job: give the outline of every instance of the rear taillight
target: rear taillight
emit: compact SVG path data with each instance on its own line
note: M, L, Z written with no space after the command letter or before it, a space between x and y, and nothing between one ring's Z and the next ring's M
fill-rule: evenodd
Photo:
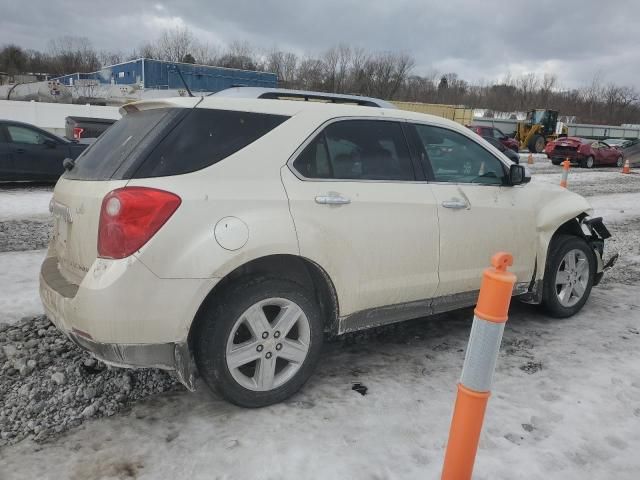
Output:
M84 131L84 128L78 127L74 127L73 130L73 138L77 140L81 139L82 135Z
M181 199L176 195L166 191L143 187L127 187L114 190L107 194L103 200L100 215L98 234L98 256L104 258L118 259L127 257L142 247L166 222L181 204Z

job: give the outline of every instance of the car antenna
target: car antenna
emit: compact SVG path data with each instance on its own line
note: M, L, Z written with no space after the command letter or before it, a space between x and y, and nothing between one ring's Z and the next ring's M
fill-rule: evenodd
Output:
M189 96L190 97L194 97L194 96L189 87L181 71L176 64L174 64L169 67L169 71L176 71L180 78Z

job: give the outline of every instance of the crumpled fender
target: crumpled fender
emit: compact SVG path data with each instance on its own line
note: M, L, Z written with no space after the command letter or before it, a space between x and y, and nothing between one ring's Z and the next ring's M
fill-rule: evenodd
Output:
M537 217L537 223L538 245L537 257L536 280L542 279L544 274L548 249L552 237L559 227L568 221L585 213L591 215L593 211L592 207L584 197L560 187L556 189L547 189L544 196L545 205L539 210Z

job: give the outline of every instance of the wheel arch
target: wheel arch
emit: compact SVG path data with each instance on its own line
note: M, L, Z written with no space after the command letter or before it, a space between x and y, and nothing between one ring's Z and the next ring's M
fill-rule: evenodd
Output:
M601 273L603 266L601 245L602 241L598 236L593 233L591 226L586 226L583 222L590 214L590 209L583 210L564 214L557 222L545 225L546 228L539 228L539 241L535 280L542 280L544 275L545 268L549 252L549 247L559 235L572 235L583 239L589 243L594 249L594 254L596 255L597 267L596 273ZM590 233L585 232L585 228Z
M237 267L226 275L209 291L196 313L189 329L188 344L192 348L194 336L198 334L198 328L211 304L220 298L230 286L242 279L250 277L274 277L293 281L314 294L324 320L325 330L332 333L337 331L337 325L339 313L338 299L335 287L327 272L321 266L305 257L291 254L273 254L253 259Z

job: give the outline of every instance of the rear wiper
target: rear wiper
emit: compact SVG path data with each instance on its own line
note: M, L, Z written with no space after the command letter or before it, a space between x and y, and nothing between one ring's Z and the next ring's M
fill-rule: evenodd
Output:
M63 163L63 166L66 171L71 171L75 166L75 160L70 158L65 158L62 163Z

